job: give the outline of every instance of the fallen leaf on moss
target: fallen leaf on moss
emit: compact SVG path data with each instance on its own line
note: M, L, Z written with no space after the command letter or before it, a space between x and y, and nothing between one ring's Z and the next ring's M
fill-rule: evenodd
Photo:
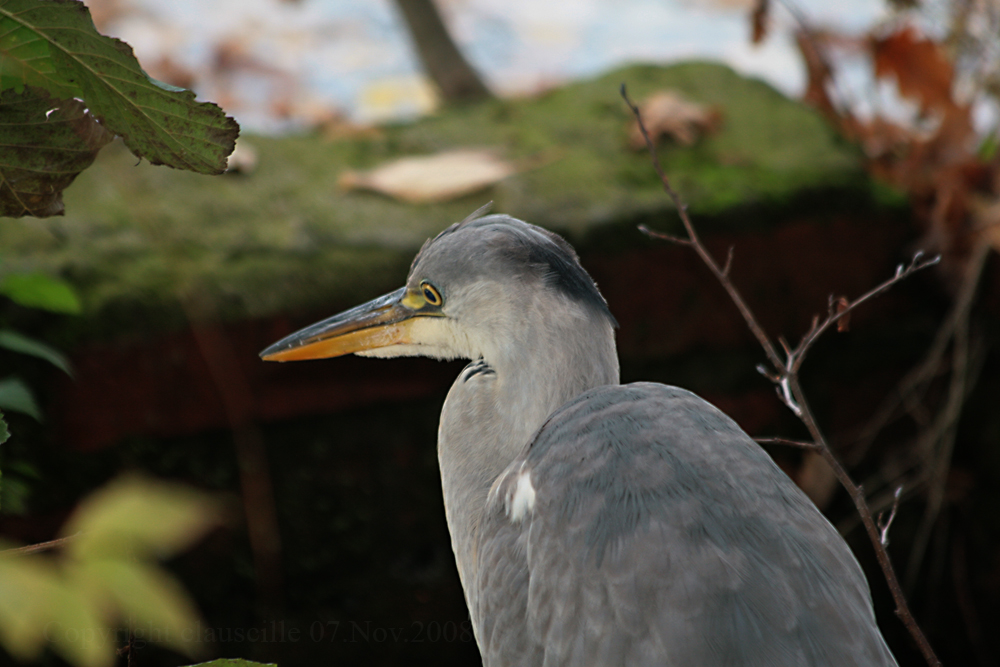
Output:
M713 107L692 102L675 91L665 90L653 94L638 106L645 126L654 145L664 136L669 136L678 143L685 146L693 145L701 136L712 133L720 127L722 118L720 111ZM636 121L632 121L629 132L629 144L635 150L645 149L645 141Z
M410 203L440 202L450 200L473 193L495 184L518 171L515 165L498 157L494 152L486 150L455 150L424 157L408 157L395 160L369 171L346 171L339 177L338 184L342 189L365 189L375 191Z

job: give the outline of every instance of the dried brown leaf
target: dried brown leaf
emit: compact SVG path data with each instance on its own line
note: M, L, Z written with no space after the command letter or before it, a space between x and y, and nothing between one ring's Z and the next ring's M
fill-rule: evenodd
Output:
M428 156L403 158L389 162L373 170L364 172L346 171L339 178L338 185L345 189L368 189L399 199L413 203L448 201L478 191L495 184L518 171L513 164L498 157L493 151L461 149Z
M935 42L920 35L913 26L905 26L885 37L873 39L871 43L876 78L895 78L900 95L918 102L924 110L945 110L955 106L952 94L954 71L952 64L941 46Z
M754 7L751 14L752 38L752 43L756 45L762 43L767 35L768 25L770 17L770 0L756 0Z
M656 144L662 136L669 136L682 145L687 146L693 145L701 136L712 133L718 129L722 121L722 114L717 108L692 102L676 91L664 90L653 94L639 105L641 116L650 138ZM637 121L632 121L629 131L629 145L635 150L645 150L646 144Z
M995 195L991 197L978 197L974 198L971 206L973 226L977 234L983 242L988 243L996 252L1000 252L1000 198Z
M834 308L836 314L841 314L848 310L850 303L846 297L841 296L836 299ZM837 323L837 332L841 333L849 331L850 325L850 312L841 316Z

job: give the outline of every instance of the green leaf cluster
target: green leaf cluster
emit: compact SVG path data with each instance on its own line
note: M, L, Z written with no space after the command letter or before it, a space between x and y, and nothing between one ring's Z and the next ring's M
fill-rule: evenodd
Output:
M0 551L0 642L16 659L35 660L47 644L76 667L109 667L114 663L117 644L114 628L129 626L138 636L145 632L190 657L196 657L200 646L193 630L199 618L196 610L180 584L155 563L155 558L167 558L184 550L221 520L217 506L203 494L183 487L137 478L116 480L83 501L64 526L65 543L60 557L20 553L16 550Z
M75 292L67 283L42 273L9 274L0 281L0 296L5 296L21 306L65 314L78 314L83 309ZM0 326L0 347L16 353L40 358L72 376L71 364L62 353L46 344L12 329ZM17 375L0 376L0 410L19 412L30 416L37 421L42 421L42 413L30 387ZM0 490L4 511L23 512L29 485L28 480L34 473L31 468L16 461L10 461L9 455L4 457L4 472L14 472L13 478L8 475L2 479L3 485ZM0 445L9 437L9 430L0 411Z
M36 308L58 313L79 313L81 309L79 300L72 288L65 282L41 273L8 274L0 283L0 294L25 307ZM68 359L59 351L44 343L7 328L0 327L0 347L17 353L29 355L45 360L68 374L72 374ZM21 378L12 375L0 378L0 410L22 412L41 422L42 415L31 390Z
M62 192L82 170L91 164L97 152L117 134L134 154L151 162L206 174L222 174L239 132L238 124L214 104L196 102L194 93L150 78L142 69L128 44L98 33L84 4L75 0L0 0L0 215L16 217L57 215L63 213Z

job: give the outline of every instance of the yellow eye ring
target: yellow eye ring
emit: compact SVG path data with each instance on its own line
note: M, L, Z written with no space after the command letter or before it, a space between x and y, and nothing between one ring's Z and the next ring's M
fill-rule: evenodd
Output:
M423 297L429 305L436 306L440 306L443 302L440 292L431 284L427 281L422 281L420 285Z

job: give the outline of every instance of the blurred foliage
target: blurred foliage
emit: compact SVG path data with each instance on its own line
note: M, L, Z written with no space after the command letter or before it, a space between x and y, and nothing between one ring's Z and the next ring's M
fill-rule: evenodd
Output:
M65 282L42 273L27 272L6 275L0 283L0 293L21 306L32 308L38 308L58 313L77 314L81 313L81 304L74 290Z
M58 557L10 550L0 553L0 641L11 654L22 660L35 660L47 644L76 667L108 667L114 663L119 636L114 624L120 624L121 631L160 642L193 658L200 648L194 628L200 617L181 586L155 563L154 558L166 558L186 549L221 520L219 510L204 494L185 488L137 478L126 478L115 481L84 500L64 526L62 552Z
M8 274L0 283L0 295L23 307L63 314L77 314L81 309L79 300L71 287L63 281L41 273ZM0 478L0 507L6 513L23 513L26 509L26 500L32 481L38 477L32 465L17 458L8 448L3 451L3 469L4 477ZM0 327L0 347L15 353L44 360L69 375L72 373L69 361L61 352L42 342L10 328ZM19 375L11 374L0 378L0 409L25 414L40 422L43 418L42 412L28 383ZM1 443L9 436L6 422L0 412Z
M223 173L239 131L237 123L214 104L196 102L194 93L150 78L142 69L127 43L98 34L87 8L76 0L0 0L0 107L4 120L0 127L3 158L0 170L0 215L16 217L27 215L42 217L63 214L62 191L92 162L99 150L118 134L135 156L160 164L205 174Z
M0 283L0 294L25 307L42 309L58 313L80 313L79 301L73 290L67 283L44 274L35 273L9 274ZM0 328L0 347L18 353L36 357L45 360L66 373L71 374L69 362L63 354L42 342L10 329ZM0 409L21 412L41 421L42 415L31 390L21 378L16 376L0 377Z

